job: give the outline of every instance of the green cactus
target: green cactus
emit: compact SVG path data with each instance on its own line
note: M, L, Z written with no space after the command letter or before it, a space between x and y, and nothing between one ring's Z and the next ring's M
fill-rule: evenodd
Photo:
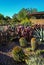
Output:
M24 53L21 47L17 46L14 48L13 48L12 52L13 58L15 61L19 61L20 62L24 61L25 54Z
M25 38L23 37L19 39L20 45L20 46L25 47L23 46L27 46L27 42Z
M33 52L37 47L37 43L36 38L32 38L31 41L31 45Z

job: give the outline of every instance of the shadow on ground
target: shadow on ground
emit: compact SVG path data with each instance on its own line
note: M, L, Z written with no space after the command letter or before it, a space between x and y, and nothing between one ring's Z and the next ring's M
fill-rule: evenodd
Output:
M19 46L19 42L16 41L14 42L7 43L7 45L4 45L0 46L0 51L4 52L8 52L12 50L15 46Z
M38 47L39 49L44 50L44 44L40 44Z
M14 61L14 59L13 58L8 56L4 54L1 54L0 52L0 65L26 65L26 63L24 62L18 62Z

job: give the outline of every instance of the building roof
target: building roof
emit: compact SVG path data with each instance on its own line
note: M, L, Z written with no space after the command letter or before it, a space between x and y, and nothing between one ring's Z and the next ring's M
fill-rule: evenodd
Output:
M44 15L44 11L42 12L37 12L30 14L29 15L29 16L38 15Z

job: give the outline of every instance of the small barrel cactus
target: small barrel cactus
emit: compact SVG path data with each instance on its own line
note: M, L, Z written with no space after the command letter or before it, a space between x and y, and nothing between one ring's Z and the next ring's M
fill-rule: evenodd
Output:
M13 48L12 52L13 58L15 61L19 61L20 62L24 61L25 54L24 53L21 47L17 46L14 48Z
M31 41L31 45L33 52L37 47L37 42L36 38L32 38Z
M25 38L23 37L19 39L20 46L24 47L27 46L27 42Z

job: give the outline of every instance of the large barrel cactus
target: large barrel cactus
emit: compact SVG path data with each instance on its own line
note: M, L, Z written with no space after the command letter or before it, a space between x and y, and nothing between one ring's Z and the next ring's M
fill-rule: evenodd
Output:
M33 52L37 47L37 43L36 38L32 38L31 41L31 45Z

